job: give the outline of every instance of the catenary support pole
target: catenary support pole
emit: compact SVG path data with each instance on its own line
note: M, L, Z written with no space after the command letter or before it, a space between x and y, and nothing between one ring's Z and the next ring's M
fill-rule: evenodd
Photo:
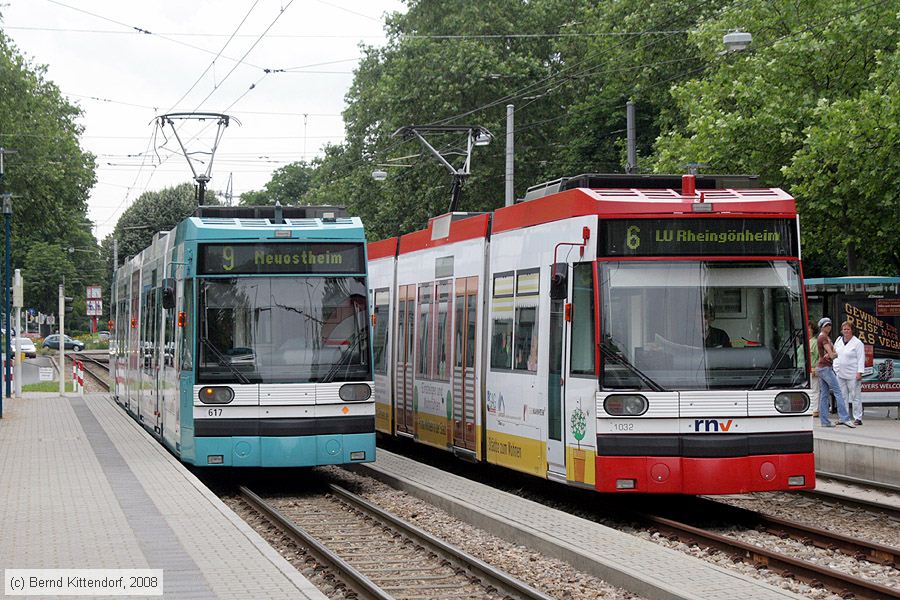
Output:
M626 173L632 174L637 172L636 155L636 136L635 113L634 103L631 101L626 102L626 118L627 140L627 158Z
M506 106L507 125L506 140L506 163L505 186L505 206L511 206L515 203L514 186L514 105L510 104Z

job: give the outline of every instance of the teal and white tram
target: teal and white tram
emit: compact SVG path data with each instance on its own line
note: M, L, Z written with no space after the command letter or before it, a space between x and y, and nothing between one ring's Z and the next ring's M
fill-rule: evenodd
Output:
M373 461L375 456L373 377L367 296L367 269L364 230L360 219L346 217L335 207L276 207L200 207L171 231L155 234L151 245L116 269L112 301L113 339L110 364L115 400L184 462L199 466L291 467Z

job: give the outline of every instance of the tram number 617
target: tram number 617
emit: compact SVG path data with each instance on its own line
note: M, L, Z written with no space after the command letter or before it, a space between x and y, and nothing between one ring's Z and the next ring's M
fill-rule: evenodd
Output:
M221 416L223 412L223 408L212 408L208 409L208 416L211 417L216 417Z

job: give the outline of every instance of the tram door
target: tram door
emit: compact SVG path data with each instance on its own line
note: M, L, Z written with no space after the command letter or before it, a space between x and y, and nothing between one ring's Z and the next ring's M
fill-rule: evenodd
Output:
M476 373L475 364L478 276L456 279L455 300L454 342L453 405L453 444L458 447L475 451L475 413Z
M398 323L396 372L396 395L395 413L396 432L415 434L413 407L413 360L415 343L414 332L415 301L416 291L415 285L399 286L398 297Z
M549 363L549 372L547 394L548 402L547 421L547 453L548 473L565 480L566 474L565 440L563 434L563 399L565 395L564 360L564 346L566 321L564 317L565 299L550 299Z

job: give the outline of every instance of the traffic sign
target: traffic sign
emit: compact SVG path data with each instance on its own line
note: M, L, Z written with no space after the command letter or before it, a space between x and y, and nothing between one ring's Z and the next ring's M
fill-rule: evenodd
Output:
M102 291L101 286L97 285L90 285L86 287L86 292L88 300L102 299Z

